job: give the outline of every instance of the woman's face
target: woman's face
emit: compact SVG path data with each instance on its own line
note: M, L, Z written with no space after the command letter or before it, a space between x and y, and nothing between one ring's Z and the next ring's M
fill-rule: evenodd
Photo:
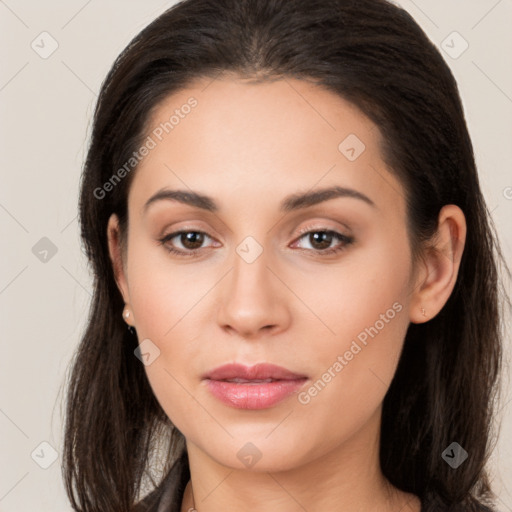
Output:
M282 470L303 464L359 439L366 442L378 433L382 401L393 378L409 322L409 306L414 289L403 187L386 168L379 151L379 132L376 126L348 102L309 83L290 79L255 85L227 78L210 82L202 81L168 98L154 111L143 157L135 173L128 200L129 216L128 251L119 283L146 360L144 368L159 403L185 437L208 456L227 467L242 467L252 454L257 470ZM307 378L293 382L213 384L203 375L226 363L278 365ZM151 198L162 190L209 196L206 202ZM314 193L335 187L340 191L321 197ZM189 233L182 235L164 238L181 229ZM210 390L224 390L223 400ZM291 394L278 394L287 388Z

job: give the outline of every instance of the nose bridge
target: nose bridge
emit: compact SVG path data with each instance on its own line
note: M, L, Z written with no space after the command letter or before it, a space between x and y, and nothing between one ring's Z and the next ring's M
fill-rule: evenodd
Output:
M271 299L270 288L273 286L269 279L270 271L268 267L269 259L269 249L263 245L264 241L259 242L254 236L249 235L242 240L235 248L235 253L233 259L233 270L231 278L232 292L244 297L263 299L266 294L266 300Z
M260 242L253 236L246 236L235 248L232 261L232 269L222 288L218 321L224 327L228 326L245 336L255 333L264 327L283 325L287 320L287 310L282 291L278 291L279 281L270 269L271 263L270 250L263 246L264 241Z
M237 222L233 235L238 238L237 243L234 244L233 265L233 270L231 280L250 285L256 291L269 284L267 275L270 271L267 266L272 258L270 253L272 244L269 241L274 231L268 232L268 221L259 214L257 210L252 209L255 205L243 207L243 214L238 216ZM235 282L233 286L237 286Z
M255 291L265 287L269 284L267 275L269 271L267 267L269 258L268 251L270 250L252 236L247 236L235 248L233 279L240 282L243 287L244 283Z

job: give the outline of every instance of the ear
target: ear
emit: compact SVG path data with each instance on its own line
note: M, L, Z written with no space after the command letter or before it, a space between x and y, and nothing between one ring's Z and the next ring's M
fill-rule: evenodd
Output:
M412 294L412 298L410 306L410 322L415 323L423 323L436 316L448 300L455 285L466 239L466 223L464 213L457 205L445 205L440 211L438 219L438 229L432 245L425 250Z
M129 305L129 295L125 271L125 263L123 260L120 239L119 220L116 214L112 214L109 219L107 229L107 235L110 258L113 266L113 270L117 285L125 303Z

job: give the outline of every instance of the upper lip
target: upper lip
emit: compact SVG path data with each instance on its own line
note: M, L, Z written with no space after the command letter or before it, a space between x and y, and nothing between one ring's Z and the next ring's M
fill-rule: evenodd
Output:
M307 377L304 375L295 373L285 368L273 364L265 363L260 363L250 367L239 363L233 363L220 366L210 371L203 376L203 379L218 380L236 379L237 378L248 380L272 379L277 380L295 380Z

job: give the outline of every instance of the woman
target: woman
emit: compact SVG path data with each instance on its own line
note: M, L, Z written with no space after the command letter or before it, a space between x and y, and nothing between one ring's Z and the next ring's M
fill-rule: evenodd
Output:
M491 510L493 496L484 466L492 447L490 430L501 359L499 262L503 259L479 185L471 144L455 80L436 48L406 11L382 0L186 0L172 7L142 31L120 55L102 86L81 186L80 217L84 246L94 271L95 289L88 325L80 345L69 384L64 471L68 494L75 510L93 511L344 510L392 511ZM148 494L141 485L148 476L155 488Z

